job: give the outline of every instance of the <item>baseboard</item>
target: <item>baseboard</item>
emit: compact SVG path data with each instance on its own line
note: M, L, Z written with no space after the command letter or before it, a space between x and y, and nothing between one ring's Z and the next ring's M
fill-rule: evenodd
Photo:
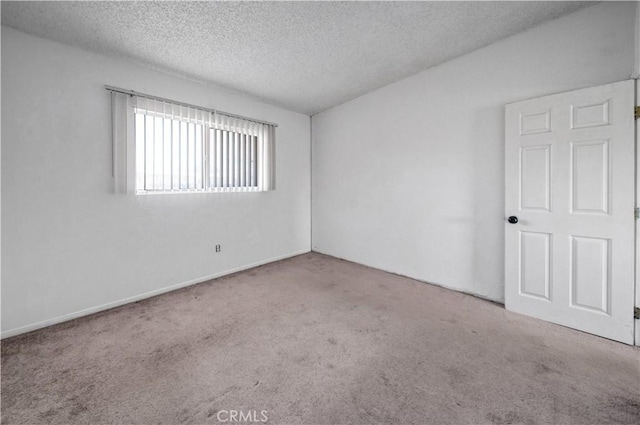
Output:
M137 295L123 299L78 311L17 328L5 331L0 334L0 339L11 337L71 320L117 307L123 305L141 300L207 281L220 277L289 258L310 252L310 250L306 250L300 251L272 258L254 263L206 276L201 277Z
M479 294L467 291L447 285L424 280L416 277L384 269L367 264L340 257L314 249L311 250L314 252L335 258L381 271L398 276L411 279L423 283L440 287L449 290L457 292L477 298L490 302L504 306L504 300L496 299Z

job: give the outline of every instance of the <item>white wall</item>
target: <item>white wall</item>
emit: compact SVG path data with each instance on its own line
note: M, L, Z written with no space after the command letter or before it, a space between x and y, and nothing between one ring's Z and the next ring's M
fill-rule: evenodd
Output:
M308 116L274 107L228 91L168 75L29 35L2 27L2 336L8 336L193 281L310 250L310 120ZM129 196L113 194L111 172L110 99L104 84L117 86L278 123L277 136L277 191L264 193ZM222 244L223 253L214 253L214 244Z
M312 186L313 250L501 301L504 297L504 104L551 93L629 79L633 72L635 3L598 4L520 34L383 88L312 117Z

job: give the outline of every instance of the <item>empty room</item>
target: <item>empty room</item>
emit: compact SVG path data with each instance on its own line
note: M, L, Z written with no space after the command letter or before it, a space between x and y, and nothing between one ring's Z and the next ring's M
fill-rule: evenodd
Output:
M638 118L640 114L640 6L638 2L534 1L349 2L1 1L1 424L528 424L640 424L640 342Z

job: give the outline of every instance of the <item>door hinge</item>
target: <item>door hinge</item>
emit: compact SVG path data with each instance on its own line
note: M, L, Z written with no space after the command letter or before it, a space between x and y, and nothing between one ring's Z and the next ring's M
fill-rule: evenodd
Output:
M639 119L640 119L640 106L636 106L634 110L635 111L634 114L636 120Z
M640 208L638 207L637 206L634 210L634 217L636 220L640 219Z
M638 307L634 307L634 319L638 320L639 318L640 320L640 308Z

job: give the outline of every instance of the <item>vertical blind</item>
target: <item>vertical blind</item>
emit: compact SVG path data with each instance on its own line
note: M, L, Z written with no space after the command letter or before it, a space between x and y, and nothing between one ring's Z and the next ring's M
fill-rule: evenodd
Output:
M112 92L116 103L126 101L133 120L129 137L133 137L135 143L127 145L135 150L135 193L210 192L266 191L275 189L275 126L191 106L143 96L133 96L129 99L117 97L130 95ZM114 148L114 157L119 156ZM118 133L123 134L114 129L114 136ZM119 120L114 116L114 123Z

